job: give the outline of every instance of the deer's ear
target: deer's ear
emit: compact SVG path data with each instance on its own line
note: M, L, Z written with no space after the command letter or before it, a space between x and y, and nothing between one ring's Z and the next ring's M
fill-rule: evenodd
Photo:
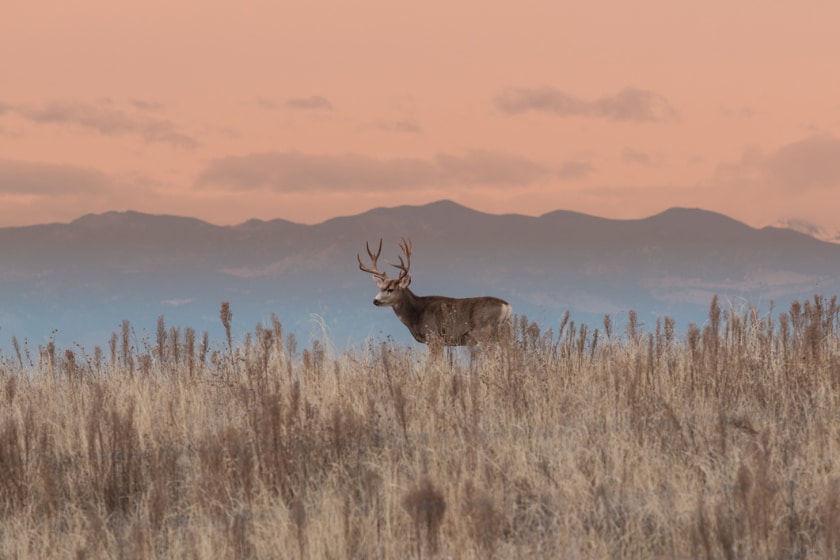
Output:
M407 288L410 284L411 283L411 279L410 275L406 274L400 279L399 283L399 287L403 289Z
M384 288L387 284L389 280L381 278L375 275L372 275L372 277L375 282L380 289Z

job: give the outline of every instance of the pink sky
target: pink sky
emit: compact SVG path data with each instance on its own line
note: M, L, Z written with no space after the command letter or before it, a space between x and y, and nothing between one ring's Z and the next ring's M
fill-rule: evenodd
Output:
M71 220L85 213L127 209L194 216L220 225L271 217L311 223L380 206L423 203L446 198L480 210L538 215L558 208L617 218L645 217L676 205L720 211L756 227L793 219L840 231L840 34L840 3L832 0L574 2L531 0L512 2L397 2L149 1L130 3L93 0L23 2L4 3L0 29L0 227Z

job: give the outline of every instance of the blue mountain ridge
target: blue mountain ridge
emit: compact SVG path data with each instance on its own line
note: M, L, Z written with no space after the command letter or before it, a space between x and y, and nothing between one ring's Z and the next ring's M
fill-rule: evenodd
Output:
M364 344L366 339L390 336L409 343L410 337L391 311L370 305L376 289L368 274L359 271L355 255L383 237L383 258L395 261L399 253L396 242L403 236L413 239L412 288L418 295L439 294L454 296L493 295L509 300L516 312L546 328L556 328L567 310L575 322L600 327L606 314L620 327L631 308L649 328L667 314L681 327L703 323L713 294L738 311L752 304L765 314L773 304L777 311L816 294L830 296L840 291L840 247L785 228L753 228L724 215L699 209L673 208L643 219L613 220L558 209L538 217L486 214L447 200L424 205L378 208L308 226L285 220L251 220L235 226L216 226L194 218L126 212L86 215L72 222L0 229L0 351L8 354L13 336L36 347L52 339L60 346L103 347L125 319L133 324L138 345L151 338L161 314L169 325L209 332L212 339L222 340L219 304L228 300L234 313L234 335L241 339L259 323L269 324L273 313L301 340L326 335L337 348Z

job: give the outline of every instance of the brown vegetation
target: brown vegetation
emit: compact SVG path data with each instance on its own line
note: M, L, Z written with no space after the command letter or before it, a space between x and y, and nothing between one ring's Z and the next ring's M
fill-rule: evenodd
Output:
M222 307L227 339L215 349L193 332L159 325L155 342L137 341L128 322L110 341L109 351L58 350L51 344L35 352L15 341L15 354L0 363L0 558L243 558L835 558L840 549L840 305L817 296L778 315L760 316L753 310L723 309L713 300L707 322L679 337L668 318L646 330L632 313L622 334L608 318L597 331L565 320L557 330L542 330L521 317L509 342L474 357L429 362L426 353L386 341L338 355L322 340L299 352L293 336L284 336L279 320L250 334L238 346L230 335L230 306Z

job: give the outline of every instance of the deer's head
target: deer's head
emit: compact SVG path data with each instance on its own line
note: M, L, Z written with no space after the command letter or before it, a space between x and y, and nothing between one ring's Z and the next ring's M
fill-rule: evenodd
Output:
M377 268L377 263L382 247L381 238L377 252L374 254L366 242L366 248L372 264L369 268L363 264L359 254L357 258L360 269L371 274L379 290L372 303L377 306L394 306L403 298L403 294L410 284L411 278L409 273L412 244L403 238L399 244L405 256L405 261L401 255L398 264L387 263L400 271L397 278L388 278L387 274Z

